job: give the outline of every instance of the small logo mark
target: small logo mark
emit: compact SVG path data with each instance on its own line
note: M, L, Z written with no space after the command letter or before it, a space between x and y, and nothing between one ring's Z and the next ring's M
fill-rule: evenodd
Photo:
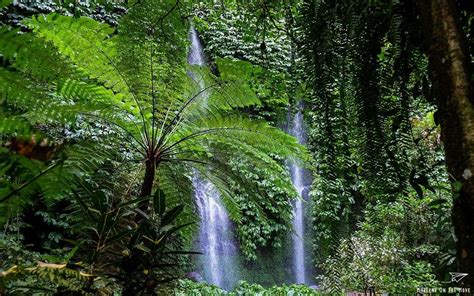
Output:
M464 273L450 272L451 278L451 282L454 282L459 283L462 279L468 275L468 273Z

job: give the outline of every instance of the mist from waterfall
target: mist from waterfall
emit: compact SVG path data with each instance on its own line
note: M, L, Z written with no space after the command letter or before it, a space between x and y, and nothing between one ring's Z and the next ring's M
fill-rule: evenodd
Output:
M200 224L196 249L204 255L199 255L198 271L204 280L225 289L230 290L238 280L238 268L236 263L239 252L233 232L233 226L230 220L226 209L222 203L219 193L216 189L213 184L206 180L202 179L196 170L192 179L194 190L194 196L200 217ZM202 46L197 31L192 27L189 36L191 43L188 59L189 65L205 66L206 64ZM201 90L205 88L205 83L198 71L190 70L188 75L194 79ZM203 104L208 99L208 95L204 92L200 99L204 100Z

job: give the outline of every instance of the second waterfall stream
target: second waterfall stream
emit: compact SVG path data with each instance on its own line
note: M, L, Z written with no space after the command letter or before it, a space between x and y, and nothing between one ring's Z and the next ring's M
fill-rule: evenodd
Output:
M292 260L294 276L293 281L298 284L308 284L306 265L309 260L307 260L308 257L305 251L305 239L307 236L305 232L304 207L308 182L307 173L305 169L295 163L290 161L290 166L289 164L292 182L298 194L298 199L294 201L293 210L293 230L294 232L292 236ZM288 127L287 128L288 132L296 138L300 144L306 144L306 134L302 109L303 109L303 105L300 101L296 106L297 110L292 116L290 111L287 122Z
M270 259L265 264L261 262L255 263L261 267L253 270L254 276L250 279L245 278L249 271L240 262L240 252L235 233L235 228L221 199L219 192L212 183L200 176L199 172L195 171L192 178L194 190L194 198L200 218L199 232L195 241L195 250L202 253L197 260L197 272L203 280L227 290L231 290L239 280L259 281L263 279L258 277L258 269L275 271L280 268L286 271L284 276L273 282L274 285L279 282L304 284L308 284L309 272L306 267L308 262L305 250L304 203L308 184L306 171L295 163L289 160L289 166L292 182L300 198L295 200L293 206L293 232L291 240L291 247L288 243L287 256L284 262ZM203 90L206 86L205 82L199 68L207 65L199 35L195 29L191 28L189 34L191 45L188 56L188 64L195 67L190 67L188 74L195 82L199 90ZM289 112L287 120L287 132L296 137L300 144L306 144L306 136L303 119L302 103L298 103L296 112ZM209 93L205 91L197 97L201 104L206 104L209 99ZM277 261L284 265L280 266L275 265ZM291 260L292 264L288 264Z

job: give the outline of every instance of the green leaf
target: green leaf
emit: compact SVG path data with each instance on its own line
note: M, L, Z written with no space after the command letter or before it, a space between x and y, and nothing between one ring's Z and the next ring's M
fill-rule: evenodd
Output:
M161 220L161 225L166 225L171 224L174 220L182 211L184 207L183 205L178 205L166 213L164 215Z
M153 199L155 213L156 213L160 216L162 216L165 210L166 206L165 194L162 189L157 189L154 194Z
M434 207L447 203L447 200L443 199L438 199L436 200L435 200L431 202L428 204L430 207Z

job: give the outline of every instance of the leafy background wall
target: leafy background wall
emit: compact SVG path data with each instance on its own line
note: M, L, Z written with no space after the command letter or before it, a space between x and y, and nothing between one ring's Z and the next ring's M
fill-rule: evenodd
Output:
M185 280L195 269L194 239L200 223L193 198L192 177L195 172L214 183L230 216L242 255L243 279L255 284L239 283L233 293L254 292L317 293L305 286L261 287L291 282L292 204L298 194L291 183L287 160L294 159L312 175L305 209L306 247L311 253L312 279L324 292L339 293L344 290L411 291L420 286L438 287L449 279L449 272L467 265L459 256L453 224L453 204L465 202L470 182L445 167L446 152L441 136L446 118L429 56L423 12L411 0L386 1L160 1L149 0L112 3L102 1L12 5L7 1L1 2L0 23L0 186L1 262L0 293L28 293L35 291L57 295L71 291L107 295L121 290L123 295L145 293L227 293L217 287ZM473 6L467 1L455 1L459 30L466 37L468 69L472 69ZM205 67L187 65L190 26L198 30L207 58ZM289 131L288 120L301 108L308 133L307 148L300 145L284 131ZM188 73L192 72L212 91L204 92Z

